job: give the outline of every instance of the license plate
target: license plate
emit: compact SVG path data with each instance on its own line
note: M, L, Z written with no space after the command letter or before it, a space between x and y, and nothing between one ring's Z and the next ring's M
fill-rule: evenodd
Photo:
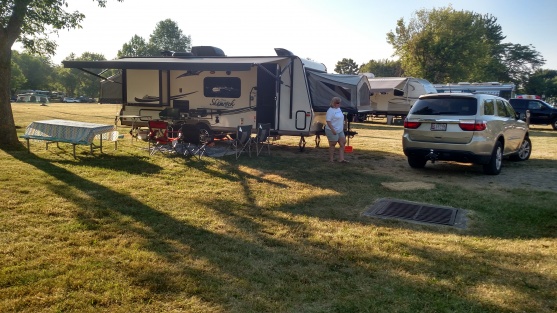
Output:
M447 127L447 124L445 123L432 123L431 126L431 130L434 131L446 131Z

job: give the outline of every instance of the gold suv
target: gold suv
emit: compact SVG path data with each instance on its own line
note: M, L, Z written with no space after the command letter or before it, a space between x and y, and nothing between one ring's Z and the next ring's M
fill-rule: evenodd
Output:
M422 95L411 109L404 122L403 149L409 164L413 168L423 168L428 161L452 161L478 164L483 165L484 174L496 175L500 173L504 156L508 156L512 159L522 161L529 159L532 147L528 131L528 125L518 117L511 105L503 98L485 94L449 93Z

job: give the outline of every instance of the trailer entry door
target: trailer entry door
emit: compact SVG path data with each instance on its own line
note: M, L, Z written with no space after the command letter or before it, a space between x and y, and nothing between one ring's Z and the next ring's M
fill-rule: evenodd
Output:
M277 103L277 83L276 76L278 75L277 70L277 64L272 63L268 64L259 64L257 71L257 96L256 119L256 123L271 123L271 129L275 129L276 101ZM271 72L274 75L270 75Z

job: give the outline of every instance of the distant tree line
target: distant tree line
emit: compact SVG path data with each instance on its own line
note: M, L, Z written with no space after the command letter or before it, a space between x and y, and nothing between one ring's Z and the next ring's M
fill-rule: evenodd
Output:
M83 96L97 98L100 91L99 78L85 73L80 70L65 68L60 65L54 65L48 57L25 52L12 51L12 67L10 85L10 93L14 95L21 90L41 90L58 91L70 96ZM168 19L158 23L148 41L135 34L128 42L123 44L122 48L118 52L118 57L153 56L160 55L162 51L188 51L191 47L191 38L182 32L174 21ZM79 60L86 61L107 60L103 54L86 52L79 56L72 53L64 60ZM115 74L115 70L102 73L103 78ZM89 69L92 73L101 74L101 69Z
M515 83L522 93L544 95L548 97L557 97L557 75L555 70L541 69L546 60L533 47L503 42L502 28L498 25L495 17L488 14L482 15L469 11L456 11L450 6L445 8L417 11L412 19L406 24L403 19L399 19L395 30L387 33L387 42L393 46L396 60L383 59L375 60L359 65L350 58L344 58L336 64L334 72L345 74L372 73L377 77L393 77L408 76L424 78L433 83L441 83L494 81ZM22 53L14 51L12 57L12 69L10 87L12 95L18 91L32 89L61 91L70 96L84 95L90 97L99 97L99 79L75 69L66 69L59 65L52 64L49 58L28 52ZM135 34L118 52L116 57L155 56L164 51L188 51L191 47L191 37L185 35L175 22L169 18L158 23L148 40ZM65 60L106 60L104 55L86 51L80 56L71 53ZM102 75L109 76L114 71Z
M457 11L450 6L443 8L417 11L407 24L403 19L398 19L396 29L387 33L387 41L394 49L394 56L398 60L372 60L359 66L351 59L345 58L338 62L335 68L336 73L352 74L370 72L377 77L409 76L423 78L433 83L476 82L486 82L493 81L514 83L518 88L520 93L544 95L548 98L557 97L557 76L555 70L541 69L545 62L541 54L532 46L504 42L505 37L496 17L489 14L483 15L469 11Z

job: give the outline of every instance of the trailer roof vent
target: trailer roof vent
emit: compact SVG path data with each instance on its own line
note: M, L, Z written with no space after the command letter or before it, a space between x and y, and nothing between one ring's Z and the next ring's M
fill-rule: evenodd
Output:
M196 56L226 56L224 52L219 48L211 46L195 46L191 48L191 53Z
M191 56L195 55L194 54L190 52L173 52L172 55L174 57Z
M276 48L274 49L278 57L279 56L294 56L294 54L290 51L286 49L282 48Z

